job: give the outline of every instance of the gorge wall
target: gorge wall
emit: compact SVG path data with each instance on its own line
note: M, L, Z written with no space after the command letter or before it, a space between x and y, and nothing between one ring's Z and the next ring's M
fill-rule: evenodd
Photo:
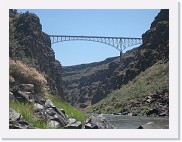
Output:
M169 10L161 10L152 23L150 29L142 35L143 44L139 47L126 52L123 56L120 62L118 57L109 58L101 62L86 64L79 65L67 67L63 67L63 83L66 101L77 107L81 108L85 108L94 104L105 98L110 93L114 90L121 88L121 86L126 84L133 79L143 71L150 67L160 60L164 63L168 62L169 58Z
M62 67L59 61L56 60L55 57L53 49L51 47L51 43L49 35L48 35L42 31L42 25L40 24L40 20L38 16L32 13L27 12L25 13L19 13L15 10L10 10L9 13L10 22L9 29L9 36L10 34L9 41L9 55L10 59L14 60L18 60L27 65L36 69L43 74L47 81L47 85L48 85L50 90L56 95L61 96L62 99L64 99L62 84ZM15 83L18 84L17 80ZM16 77L14 75L15 79L16 81Z

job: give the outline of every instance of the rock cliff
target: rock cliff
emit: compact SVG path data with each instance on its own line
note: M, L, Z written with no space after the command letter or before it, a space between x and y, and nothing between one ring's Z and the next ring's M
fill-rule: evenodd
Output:
M19 60L23 62L25 64L31 67L35 68L42 73L43 73L47 81L50 90L54 92L54 94L61 96L62 99L64 99L63 91L62 86L62 67L59 61L56 60L55 57L53 49L51 47L51 43L49 35L48 35L42 31L42 25L41 25L39 17L36 15L28 12L20 14L15 10L10 10L9 12L10 20L9 31L10 35L9 40L10 40L9 47L9 55L12 60Z

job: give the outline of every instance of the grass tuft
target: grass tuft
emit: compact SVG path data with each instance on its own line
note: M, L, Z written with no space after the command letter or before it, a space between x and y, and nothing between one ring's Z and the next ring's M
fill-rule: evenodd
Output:
M28 121L31 125L32 123L33 127L45 129L47 125L47 123L46 119L37 117L37 116L33 114L33 104L27 102L23 103L17 102L13 101L15 102L10 102L9 107L20 113L26 121Z
M80 111L73 107L69 104L60 99L58 96L49 95L48 97L56 106L56 107L64 109L67 115L70 117L74 118L79 121L84 122L86 118L86 115Z

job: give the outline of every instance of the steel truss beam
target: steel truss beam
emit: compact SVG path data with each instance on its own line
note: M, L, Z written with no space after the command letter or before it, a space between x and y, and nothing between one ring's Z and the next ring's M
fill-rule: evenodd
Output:
M60 35L49 35L51 40L51 44L54 44L59 42L70 41L80 40L85 41L99 42L105 44L106 44L115 48L119 51L120 51L120 57L122 56L122 52L127 48L131 47L135 45L139 45L142 44L142 38L138 38L124 37L109 37L93 36L76 36Z

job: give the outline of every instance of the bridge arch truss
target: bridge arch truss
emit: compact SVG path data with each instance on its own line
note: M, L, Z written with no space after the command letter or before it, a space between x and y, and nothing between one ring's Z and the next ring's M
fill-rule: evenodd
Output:
M120 58L124 49L125 51L125 49L133 46L142 44L142 38L138 38L124 37L109 37L93 36L75 36L59 35L49 35L51 40L51 44L54 44L59 42L70 41L74 41L78 40L85 41L100 42L101 43L106 44L115 48L120 52Z

